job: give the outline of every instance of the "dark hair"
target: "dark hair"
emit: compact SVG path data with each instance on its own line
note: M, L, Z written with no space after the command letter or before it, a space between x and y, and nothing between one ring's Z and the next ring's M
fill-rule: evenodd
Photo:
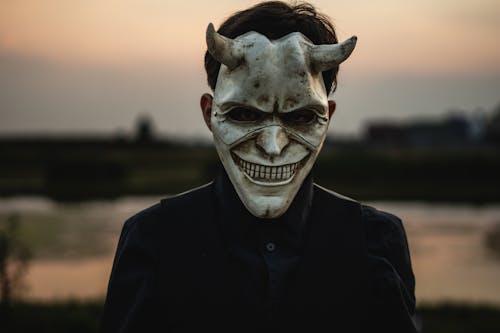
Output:
M270 39L278 39L292 32L300 32L306 36L315 44L334 44L338 42L333 25L328 17L317 12L313 5L307 3L303 3L292 5L279 1L270 1L258 4L248 9L237 12L224 21L218 30L220 34L230 38L234 38L247 32L254 31L261 33ZM205 54L205 69L207 73L207 79L209 85L213 91L216 85L218 75L221 64L211 56L208 50ZM334 68L322 73L326 89L328 93L336 88L337 82L338 65Z

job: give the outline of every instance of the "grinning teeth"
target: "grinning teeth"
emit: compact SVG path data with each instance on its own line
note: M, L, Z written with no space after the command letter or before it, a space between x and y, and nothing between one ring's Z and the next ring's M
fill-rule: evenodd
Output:
M236 162L245 173L252 178L260 180L280 180L278 181L286 180L294 176L300 162L295 163L282 166L265 166L245 161L235 156Z

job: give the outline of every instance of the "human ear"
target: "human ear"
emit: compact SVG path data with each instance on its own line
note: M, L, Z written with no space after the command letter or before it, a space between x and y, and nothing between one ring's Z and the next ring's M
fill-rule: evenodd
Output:
M336 107L336 102L332 100L328 100L328 105L329 111L328 109L329 114L329 118L330 120L332 116L335 111Z
M200 103L200 105L202 113L205 123L210 131L212 131L211 126L211 122L212 104L213 98L210 94L206 93L201 96Z

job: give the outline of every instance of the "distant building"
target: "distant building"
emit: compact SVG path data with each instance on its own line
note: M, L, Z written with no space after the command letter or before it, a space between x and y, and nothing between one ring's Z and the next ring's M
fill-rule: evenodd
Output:
M407 145L409 140L408 134L406 130L402 125L398 124L394 124L387 122L381 122L379 123L372 123L368 125L365 137L365 140L369 143L380 145Z
M491 144L499 145L500 143L500 104L499 104L494 111L492 117L490 118L486 128L486 132L485 136L488 143L493 143Z
M404 146L428 148L437 147L455 147L474 144L478 142L481 138L482 130L477 122L460 115L454 115L440 121L424 120L401 124L397 123L383 122L371 123L367 126L365 138L366 143L370 144L388 146Z

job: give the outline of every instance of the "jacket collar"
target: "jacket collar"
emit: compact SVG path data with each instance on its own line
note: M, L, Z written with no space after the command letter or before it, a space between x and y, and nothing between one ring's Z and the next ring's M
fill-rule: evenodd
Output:
M220 221L223 235L230 245L242 244L247 238L251 229L258 228L259 225L273 223L282 225L293 245L302 248L305 240L307 223L311 210L313 199L313 178L311 174L305 179L303 184L289 208L282 216L274 219L266 219L253 216L245 207L239 198L234 188L225 171L221 170L215 180L214 183L216 198L216 209L218 217Z

